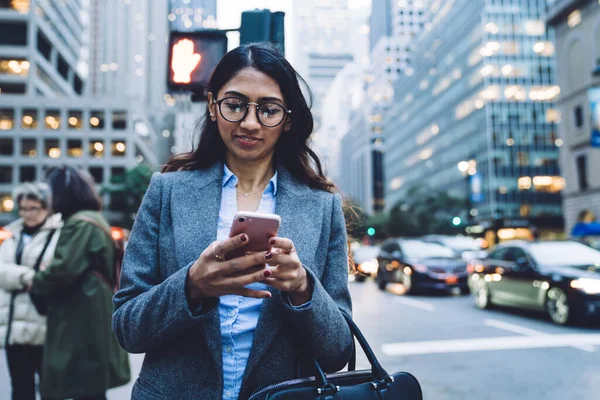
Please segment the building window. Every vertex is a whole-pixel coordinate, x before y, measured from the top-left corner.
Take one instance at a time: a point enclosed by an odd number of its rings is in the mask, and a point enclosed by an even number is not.
[[[82,141],[77,139],[70,139],[68,140],[67,141],[67,156],[70,157],[82,157],[83,155],[83,150]]]
[[[34,109],[24,109],[23,112],[21,127],[23,129],[34,129],[38,127],[38,110]]]
[[[13,75],[27,77],[30,65],[29,61],[22,59],[18,59],[0,58],[0,74],[9,75]]]
[[[123,181],[125,174],[125,168],[123,167],[114,167],[112,168],[111,169],[111,179],[110,177],[111,182],[116,183],[123,182]]]
[[[12,196],[9,194],[0,194],[0,212],[12,212],[14,208],[14,201],[12,200]]]
[[[91,114],[90,121],[91,129],[103,129],[104,127],[104,112],[102,111],[92,111]]]
[[[104,155],[104,150],[105,150],[103,141],[99,140],[91,140],[89,146],[89,155],[92,156],[96,158],[102,158]]]
[[[579,188],[582,192],[588,189],[587,168],[587,156],[581,155],[576,158],[576,166],[579,184]]]
[[[12,174],[13,168],[10,166],[0,166],[0,184],[3,184],[12,183]]]
[[[73,84],[74,90],[77,94],[81,95],[83,91],[83,82],[81,78],[79,76],[75,75]]]
[[[40,30],[38,30],[37,35],[37,48],[40,53],[49,61],[50,61],[51,57],[51,52],[52,48],[50,42]]]
[[[82,129],[83,125],[83,116],[81,111],[76,111],[70,110],[68,113],[68,125],[69,129],[75,129],[79,130]]]
[[[61,119],[59,110],[47,110],[46,112],[45,123],[45,128],[55,130],[60,128],[61,123],[60,119]]]
[[[14,110],[9,108],[2,108],[4,109],[0,109],[0,130],[10,130],[13,128],[14,122]]]
[[[25,94],[26,91],[26,87],[24,83],[14,83],[0,82],[0,93],[5,94]]]
[[[525,166],[529,165],[529,153],[525,152],[517,152],[517,165],[521,166]]]
[[[32,182],[36,181],[36,167],[34,166],[23,166],[21,167],[20,168],[20,181],[21,183],[26,182]]]
[[[35,139],[22,139],[21,142],[21,155],[23,156],[27,156],[31,158],[33,158],[37,157],[37,144]]]
[[[66,80],[68,80],[69,72],[69,68],[68,64],[65,59],[61,56],[59,54],[58,58],[58,62],[57,69],[60,75]]]
[[[112,113],[112,125],[113,129],[118,130],[122,130],[126,129],[127,125],[127,115],[126,111],[116,111]]]
[[[123,140],[113,140],[112,143],[112,151],[111,153],[113,157],[124,157],[126,154],[126,148],[125,141]]]
[[[14,153],[14,148],[13,139],[7,138],[0,138],[0,156],[12,156]]]
[[[103,167],[90,167],[89,170],[90,174],[93,178],[96,184],[101,184],[104,182],[104,171]]]
[[[59,158],[61,155],[60,145],[58,139],[46,139],[45,142],[45,154],[49,157],[55,159]]]
[[[1,25],[0,23],[0,45],[19,46],[27,46],[27,31],[27,23],[23,21],[15,22],[7,22],[4,19]]]
[[[582,127],[584,123],[583,108],[581,105],[575,106],[574,113],[575,128],[580,128]]]

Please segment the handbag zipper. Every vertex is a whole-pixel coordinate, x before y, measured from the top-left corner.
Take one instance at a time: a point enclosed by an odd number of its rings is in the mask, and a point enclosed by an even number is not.
[[[281,382],[267,386],[252,395],[248,400],[253,400],[257,399],[262,395],[274,389],[278,389],[289,386],[294,386],[296,385],[314,381],[315,379],[313,376],[308,378],[300,378]]]

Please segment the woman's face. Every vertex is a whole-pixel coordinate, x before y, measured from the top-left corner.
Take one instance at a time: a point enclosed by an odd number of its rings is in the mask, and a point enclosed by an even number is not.
[[[277,104],[287,109],[287,105],[277,82],[267,75],[253,68],[248,67],[242,70],[222,87],[215,98],[212,93],[208,93],[209,110],[212,115],[211,119],[217,122],[219,133],[227,149],[229,159],[233,158],[239,161],[257,161],[272,157],[277,142],[281,134],[285,134],[291,128],[291,121],[289,116],[285,116],[283,121],[275,127],[266,127],[260,124],[257,118],[256,105],[251,105],[245,118],[239,122],[230,122],[223,118],[218,106],[213,100],[218,101],[227,98],[235,98],[229,102],[222,103],[223,112],[234,103],[239,104],[240,101],[262,104],[268,102]],[[286,114],[281,110],[274,106],[270,109]]]
[[[23,220],[25,226],[30,227],[34,227],[39,225],[43,223],[46,219],[48,215],[48,210],[42,207],[42,203],[40,201],[23,198],[18,205],[18,211],[20,216]]]

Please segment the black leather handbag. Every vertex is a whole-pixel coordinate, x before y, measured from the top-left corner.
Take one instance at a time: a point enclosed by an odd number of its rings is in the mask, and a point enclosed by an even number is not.
[[[249,400],[360,400],[422,400],[422,391],[419,383],[414,376],[406,372],[398,372],[390,375],[383,369],[366,340],[350,316],[342,312],[349,326],[352,333],[364,351],[371,365],[371,370],[355,370],[356,350],[354,350],[349,365],[349,371],[330,374],[324,374],[322,369],[314,358],[312,359],[317,371],[315,376],[290,380],[267,386],[258,390],[250,396]]]
[[[41,315],[46,315],[48,306],[48,297],[43,295],[38,295],[30,291],[29,294],[31,300],[37,311]],[[39,272],[42,261],[45,253],[49,245],[56,230],[52,230],[48,235],[44,246],[33,268],[36,273]]]

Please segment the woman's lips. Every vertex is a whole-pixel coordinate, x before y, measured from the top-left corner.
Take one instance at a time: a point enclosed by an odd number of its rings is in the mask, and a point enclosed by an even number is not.
[[[253,148],[262,140],[255,137],[249,136],[240,135],[235,137],[236,141],[241,147],[246,148]]]

